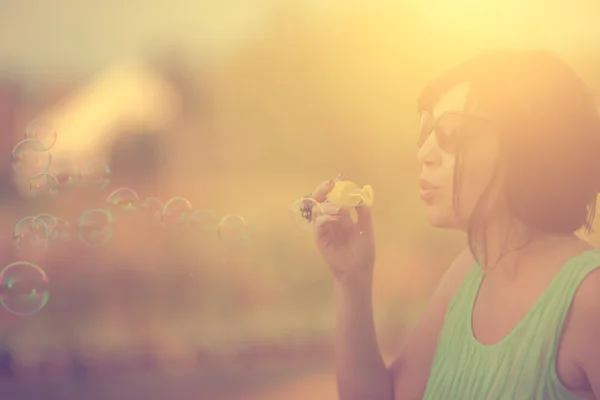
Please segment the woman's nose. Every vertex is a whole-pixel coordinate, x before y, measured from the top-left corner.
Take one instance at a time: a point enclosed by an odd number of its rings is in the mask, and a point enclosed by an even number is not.
[[[439,147],[438,147],[435,139],[435,135],[431,134],[426,140],[418,151],[417,156],[418,159],[421,164],[430,168],[433,168],[439,165],[441,161],[441,156]]]

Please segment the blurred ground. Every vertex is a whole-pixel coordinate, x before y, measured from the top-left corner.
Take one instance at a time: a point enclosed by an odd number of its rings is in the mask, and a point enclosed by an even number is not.
[[[183,400],[294,400],[298,399],[337,400],[332,348],[330,340],[309,343],[288,343],[277,346],[265,345],[252,349],[246,347],[243,351],[228,356],[210,357],[206,354],[197,354],[193,359],[185,358],[171,359],[169,363],[161,363],[149,356],[133,364],[131,360],[112,359],[86,366],[80,361],[56,359],[15,375],[3,368],[0,383],[0,398],[20,400],[52,399],[71,400],[129,400],[133,399],[158,400],[178,399]],[[387,363],[392,359],[402,339],[399,335],[381,340]]]
[[[94,400],[129,400],[133,399],[164,400],[175,398],[182,400],[192,399],[199,400],[303,400],[307,399],[322,400],[336,400],[335,375],[330,368],[322,366],[296,366],[287,365],[258,373],[254,371],[241,371],[237,374],[215,375],[182,374],[178,376],[155,374],[128,374],[118,377],[99,379],[98,377],[80,378],[76,381],[57,380],[52,383],[29,383],[2,385],[0,391],[2,398],[21,400],[52,399],[71,400],[85,399]]]
[[[182,400],[304,400],[308,399],[321,400],[336,400],[335,375],[331,373],[317,373],[316,372],[283,377],[272,374],[267,377],[255,377],[254,381],[233,381],[229,379],[213,380],[208,383],[197,377],[189,377],[166,380],[159,377],[127,377],[127,381],[96,382],[82,381],[74,383],[58,383],[52,386],[30,385],[18,387],[4,388],[0,391],[4,398],[18,400],[35,400],[39,399],[58,400],[113,400],[129,400],[133,399],[164,400],[175,398]]]
[[[335,374],[331,373],[314,373],[303,376],[299,376],[294,379],[286,380],[277,386],[258,393],[243,395],[235,398],[241,400],[277,400],[281,399],[292,400],[303,400],[307,399],[324,400],[336,400],[337,396]]]
[[[0,395],[4,398],[19,400],[50,399],[72,400],[83,399],[114,400],[149,399],[164,400],[174,398],[183,400],[192,399],[220,399],[224,400],[263,399],[322,399],[335,398],[335,378],[332,373],[330,361],[324,360],[318,363],[290,355],[286,360],[278,360],[274,363],[239,361],[234,368],[229,367],[220,371],[216,368],[203,371],[191,370],[181,365],[174,366],[168,371],[119,370],[118,366],[114,366],[112,371],[101,374],[88,374],[80,370],[67,376],[55,376],[51,379],[18,379],[4,380],[0,385]]]

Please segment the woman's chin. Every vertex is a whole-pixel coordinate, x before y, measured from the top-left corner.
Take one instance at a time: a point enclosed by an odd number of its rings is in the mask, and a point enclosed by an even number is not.
[[[461,225],[458,220],[454,212],[450,211],[450,212],[431,205],[427,206],[427,218],[429,223],[432,227],[446,229],[461,229]]]

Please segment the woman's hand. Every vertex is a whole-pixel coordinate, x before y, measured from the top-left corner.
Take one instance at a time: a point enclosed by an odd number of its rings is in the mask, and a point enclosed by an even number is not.
[[[330,180],[323,183],[317,187],[313,193],[312,198],[319,204],[317,216],[314,226],[314,235],[317,246],[337,281],[341,283],[349,283],[353,284],[366,282],[371,283],[375,257],[375,249],[370,206],[362,205],[356,207],[358,220],[355,224],[348,211],[337,207],[325,199],[327,195],[335,185],[335,180]],[[336,178],[340,180],[347,180],[343,173]]]

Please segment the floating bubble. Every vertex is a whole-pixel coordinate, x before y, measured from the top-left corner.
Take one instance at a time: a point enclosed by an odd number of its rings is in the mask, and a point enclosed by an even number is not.
[[[182,229],[188,227],[190,222],[190,217],[194,211],[190,201],[182,197],[175,197],[168,200],[163,207],[163,222],[168,229]]]
[[[38,141],[29,139],[27,139],[20,142],[13,148],[12,155],[12,164],[14,171],[26,178],[35,178],[47,172],[51,162],[51,156],[50,152],[37,150],[40,146]]]
[[[47,249],[49,240],[49,229],[42,219],[30,216],[24,218],[17,223],[14,229],[14,233],[13,237],[16,248],[22,251],[29,252],[39,252]]]
[[[99,247],[108,243],[112,237],[113,233],[113,216],[105,210],[101,209],[94,209],[86,211],[82,214],[78,221],[78,236],[81,241],[90,246],[95,247]]]
[[[138,210],[140,205],[140,200],[138,194],[133,190],[129,188],[119,188],[112,192],[107,199],[107,211],[115,218],[127,217]]]
[[[191,228],[195,230],[199,230],[205,232],[218,232],[219,220],[217,216],[213,211],[206,209],[201,209],[193,212],[190,217],[190,224]]]
[[[304,197],[293,202],[290,207],[290,215],[296,226],[303,231],[311,231],[313,227],[313,224],[318,215],[322,212],[322,207],[317,201],[309,197]]]
[[[34,197],[42,197],[55,196],[60,193],[60,184],[56,177],[48,173],[44,173],[30,180],[29,188],[31,193]]]
[[[51,231],[57,223],[55,217],[50,214],[46,213],[42,213],[35,216],[34,218],[38,218],[38,219],[42,220],[47,227],[49,231]]]
[[[219,237],[224,244],[229,247],[238,248],[247,245],[250,241],[250,237],[248,233],[247,225],[245,219],[239,215],[227,215],[220,220],[218,227],[218,233]]]
[[[61,194],[66,194],[71,192],[77,187],[78,183],[78,174],[76,170],[70,165],[65,164],[63,165],[57,165],[59,166],[50,165],[49,172],[52,176],[58,183],[58,192]]]
[[[147,217],[157,222],[162,222],[163,204],[160,199],[152,197],[148,198],[141,202],[140,208],[144,213]]]
[[[40,119],[36,119],[28,124],[25,130],[25,138],[28,139],[34,140],[38,143],[35,144],[36,150],[41,151],[46,151],[52,148],[56,141],[57,137],[57,133],[52,124],[48,121]]]
[[[47,303],[49,299],[49,282],[46,274],[40,267],[32,263],[24,262],[15,262],[5,267],[0,273],[0,304],[9,312],[18,315],[31,315],[40,311]]]
[[[87,188],[101,190],[105,189],[110,184],[110,180],[111,172],[109,167],[105,164],[99,161],[95,161],[84,166],[79,170],[79,180],[81,185]]]
[[[67,243],[70,237],[71,232],[71,228],[69,222],[62,218],[55,218],[55,223],[53,227],[50,232],[50,244],[63,244]]]

